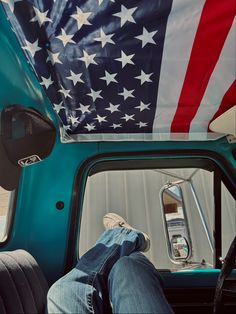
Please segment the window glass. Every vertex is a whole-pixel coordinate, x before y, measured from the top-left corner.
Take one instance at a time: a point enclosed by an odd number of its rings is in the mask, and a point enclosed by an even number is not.
[[[222,184],[222,257],[224,258],[228,251],[230,245],[232,241],[236,234],[236,202],[235,200],[223,183]]]
[[[213,230],[212,226],[214,209],[213,188],[213,176],[210,172],[200,169],[148,169],[146,170],[108,171],[95,174],[88,178],[85,193],[80,233],[79,252],[80,256],[93,246],[104,230],[102,223],[102,219],[105,213],[110,212],[115,212],[125,218],[134,227],[147,233],[151,239],[151,248],[149,252],[145,253],[158,269],[180,269],[184,267],[195,268],[212,267],[213,263]],[[161,193],[164,186],[171,183],[180,185],[182,191],[189,231],[189,242],[191,245],[191,257],[187,264],[176,263],[171,260],[168,251],[168,242],[166,236],[166,227],[163,216],[163,207]],[[167,210],[174,210],[170,208]]]
[[[10,206],[9,207],[10,201],[10,197],[12,192],[6,190],[1,187],[0,188],[0,241],[2,241],[5,235],[6,229],[7,219],[8,213]]]
[[[212,267],[214,263],[214,239],[213,235],[214,225],[214,203],[213,180],[213,173],[202,169],[198,169],[191,178],[191,185],[184,191],[185,195],[189,195],[185,203],[186,207],[191,214],[191,218],[189,218],[189,225],[190,231],[194,236],[191,237],[192,241],[193,250],[195,261],[202,262],[206,262],[206,267]],[[189,188],[191,191],[190,193]]]

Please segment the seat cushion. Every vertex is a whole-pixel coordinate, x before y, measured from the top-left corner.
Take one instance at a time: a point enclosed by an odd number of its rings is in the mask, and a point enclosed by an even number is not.
[[[0,313],[12,313],[16,314],[27,313],[42,313],[45,311],[48,286],[47,282],[39,266],[33,257],[27,252],[23,250],[17,250],[10,252],[0,252]]]

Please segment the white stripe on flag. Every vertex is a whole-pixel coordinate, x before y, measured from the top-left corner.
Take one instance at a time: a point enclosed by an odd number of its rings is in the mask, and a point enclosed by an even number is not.
[[[189,2],[189,0],[173,0],[172,9],[168,19],[162,60],[159,85],[157,99],[157,104],[155,116],[153,124],[153,133],[159,132],[162,133],[170,132],[171,124],[177,108],[179,99],[188,65],[191,52],[195,36],[205,1],[203,0],[193,1]]]
[[[236,75],[236,60],[235,62],[236,50],[235,42],[236,34],[236,20],[235,18],[222,50],[220,56],[209,82],[205,93],[200,106],[196,115],[191,123],[190,132],[207,132],[209,122],[214,115],[218,109],[225,94],[235,79]]]

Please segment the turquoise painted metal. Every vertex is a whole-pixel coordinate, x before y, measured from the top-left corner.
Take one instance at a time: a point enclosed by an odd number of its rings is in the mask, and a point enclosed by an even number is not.
[[[22,49],[21,49],[14,33],[12,30],[3,10],[0,4],[0,25],[1,29],[0,36],[0,58],[1,62],[0,71],[0,80],[1,84],[0,93],[0,108],[1,108],[7,105],[20,103],[27,107],[33,107],[43,112],[50,114],[52,110],[45,95],[43,90],[37,81],[36,77],[24,56]]]
[[[1,246],[1,250],[23,248],[29,251],[34,255],[45,272],[49,280],[53,281],[63,274],[68,239],[70,218],[74,191],[75,178],[79,169],[84,161],[93,156],[103,153],[112,153],[116,160],[115,154],[119,152],[150,151],[168,151],[165,157],[174,160],[171,151],[189,149],[199,149],[217,153],[222,155],[235,170],[236,162],[231,152],[236,145],[229,145],[225,137],[215,142],[121,142],[117,143],[109,142],[61,144],[59,137],[59,123],[51,105],[26,59],[7,20],[0,5],[0,58],[1,62],[0,71],[0,109],[13,103],[33,107],[48,115],[54,122],[58,130],[58,135],[56,144],[50,156],[42,162],[34,165],[23,170],[18,192],[15,215],[13,221],[12,231],[7,241]],[[63,201],[65,205],[63,210],[58,210],[55,205],[57,201]],[[79,196],[78,211],[81,208],[83,193]],[[83,178],[84,186],[86,181],[86,174]]]
[[[218,269],[192,269],[190,270],[185,270],[174,272],[162,272],[162,276],[164,281],[165,287],[166,288],[173,287],[204,287],[202,286],[209,287],[215,287],[220,270]]]

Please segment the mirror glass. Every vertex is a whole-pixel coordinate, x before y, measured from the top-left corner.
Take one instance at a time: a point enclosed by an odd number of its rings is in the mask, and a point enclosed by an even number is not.
[[[189,259],[191,255],[191,244],[186,214],[185,211],[183,196],[181,188],[179,185],[169,184],[162,189],[162,200],[163,214],[168,244],[168,248],[169,254],[171,259],[175,261],[184,261]]]

